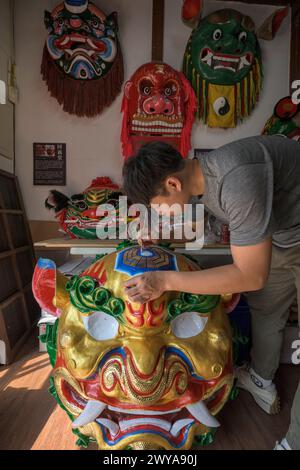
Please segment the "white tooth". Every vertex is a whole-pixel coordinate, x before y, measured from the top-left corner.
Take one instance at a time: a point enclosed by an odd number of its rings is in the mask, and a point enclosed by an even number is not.
[[[90,38],[89,39],[88,37],[87,42],[95,51],[97,48],[95,44],[94,44]]]
[[[214,56],[214,60],[222,61],[225,62],[223,61],[227,62],[225,61],[229,62],[234,63],[240,62],[238,61],[241,59],[232,57],[231,58],[220,56]]]
[[[217,419],[213,416],[212,416],[207,407],[201,399],[199,402],[186,406],[187,410],[202,424],[207,426],[208,427],[218,427],[221,425],[220,424]]]
[[[248,66],[252,64],[247,60],[246,56],[242,56],[244,57],[241,57],[239,66],[239,70],[241,70],[244,66]]]
[[[71,37],[67,36],[66,37],[62,43],[60,44],[63,45],[64,45],[68,43],[70,38]]]
[[[210,51],[208,51],[206,56],[201,59],[203,62],[207,62],[210,61],[210,63],[213,56],[213,53]]]
[[[124,431],[130,428],[143,425],[150,425],[158,427],[167,431],[167,432],[170,431],[171,427],[171,423],[165,420],[154,418],[135,418],[137,419],[132,419],[119,421],[120,431]]]
[[[88,424],[96,419],[103,411],[106,407],[107,405],[99,401],[93,400],[89,400],[81,414],[73,421],[72,426],[74,428]]]
[[[207,63],[207,65],[211,66],[212,64],[212,57],[211,57],[206,61]]]
[[[85,43],[86,41],[87,40],[83,37],[71,36],[72,41],[77,42]]]
[[[104,427],[108,428],[112,436],[114,436],[118,434],[119,430],[119,425],[113,421],[109,419],[103,418],[98,418],[100,419],[96,419],[96,422],[103,425]]]
[[[182,409],[177,409],[166,411],[162,411],[138,409],[124,409],[112,406],[109,405],[108,408],[109,410],[125,414],[140,415],[162,415],[178,412]]]
[[[232,67],[228,66],[224,66],[220,65],[221,66],[215,66],[214,69],[215,70],[221,69],[230,70],[234,72],[236,72],[236,70]]]
[[[179,432],[180,432],[182,428],[194,422],[196,422],[192,419],[182,419],[177,421],[173,424],[171,429],[170,432],[173,436],[177,436]]]

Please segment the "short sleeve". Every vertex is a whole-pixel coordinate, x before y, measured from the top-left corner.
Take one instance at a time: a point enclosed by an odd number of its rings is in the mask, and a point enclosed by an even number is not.
[[[274,186],[273,181],[273,169],[272,162],[263,162],[261,163],[252,163],[239,166],[223,177],[222,185],[220,185],[219,202],[229,221],[231,244],[241,246],[258,244],[271,236],[274,231],[274,223],[272,211]]]

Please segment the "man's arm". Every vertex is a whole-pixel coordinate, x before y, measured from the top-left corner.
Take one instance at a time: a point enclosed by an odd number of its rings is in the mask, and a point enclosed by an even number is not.
[[[235,293],[258,290],[264,286],[267,280],[270,266],[271,252],[271,241],[270,239],[256,245],[250,246],[232,246],[231,249],[233,260],[232,264],[204,270],[198,272],[184,273],[171,272],[167,281],[168,285],[168,290],[181,290],[185,292],[196,293],[214,294]]]
[[[165,291],[179,291],[197,294],[214,294],[239,293],[247,291],[253,291],[261,289],[265,285],[269,273],[272,247],[272,240],[270,238],[258,244],[247,246],[231,246],[231,250],[233,259],[233,263],[229,265],[192,272],[175,272],[171,271],[165,272],[159,271],[145,274],[133,278],[125,283],[126,291],[127,294],[133,302],[145,303],[158,297]]]

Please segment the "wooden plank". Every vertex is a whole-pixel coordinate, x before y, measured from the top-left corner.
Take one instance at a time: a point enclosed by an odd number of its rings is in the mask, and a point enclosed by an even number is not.
[[[5,230],[9,249],[0,255],[0,262],[4,262],[8,256],[11,258],[15,277],[17,282],[17,291],[7,298],[0,305],[0,314],[1,318],[0,325],[0,339],[5,342],[7,354],[7,364],[13,360],[14,356],[32,331],[32,323],[25,296],[27,285],[23,287],[21,271],[25,265],[19,266],[17,257],[21,252],[29,251],[31,261],[30,270],[33,268],[35,260],[31,236],[21,193],[17,177],[6,172],[0,171],[0,175],[2,179],[2,183],[8,192],[4,192],[0,193],[0,202],[1,212],[3,223],[1,228]],[[18,338],[16,344],[9,344],[8,338],[11,333],[14,338],[13,332],[14,324],[9,324],[10,332],[6,329],[9,327],[5,325],[4,310],[7,306],[20,297],[21,305],[18,320],[16,323],[14,331],[18,333]],[[15,229],[12,225],[12,221],[8,216],[17,216],[23,218],[22,230],[25,230],[24,236],[24,240],[14,239],[13,234]],[[19,336],[18,327],[24,324],[24,329],[21,336]],[[21,242],[22,246],[16,247]],[[5,184],[10,180],[10,184]]]
[[[121,240],[95,240],[73,239],[62,239],[58,238],[56,239],[52,239],[40,241],[35,243],[34,246],[36,248],[52,248],[56,249],[75,248],[116,248],[119,244]],[[212,249],[219,249],[229,248],[231,245],[219,244],[212,244],[208,245],[205,245],[205,248]],[[184,243],[172,243],[170,248],[184,248]]]
[[[10,209],[12,210],[4,209],[0,209],[0,214],[3,213],[15,215],[23,215],[23,211],[21,210],[16,210]]]
[[[164,32],[164,22],[165,0],[153,0],[153,9],[152,32],[152,61],[157,61],[162,62],[163,60]]]
[[[290,53],[291,57],[290,58],[290,83],[296,80],[300,80],[300,0],[295,0],[292,5],[291,24],[291,48]]]
[[[226,2],[227,1],[241,3],[253,4],[264,5],[273,5],[278,7],[288,5],[292,3],[294,1],[292,0],[222,0]]]
[[[37,248],[43,247],[48,248],[62,248],[85,247],[116,247],[121,241],[115,240],[101,240],[97,239],[95,240],[75,239],[71,239],[67,238],[63,239],[57,238],[45,240],[34,243],[34,247]]]

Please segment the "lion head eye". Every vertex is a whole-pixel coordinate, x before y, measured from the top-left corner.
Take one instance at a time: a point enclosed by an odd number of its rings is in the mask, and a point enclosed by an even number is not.
[[[222,38],[223,34],[221,29],[216,29],[213,34],[213,39],[216,41],[220,40]]]
[[[144,96],[148,96],[151,94],[153,86],[152,82],[148,79],[142,79],[139,86],[140,91]]]
[[[171,323],[171,329],[174,335],[178,338],[190,338],[196,336],[202,332],[205,328],[206,324],[208,320],[208,317],[202,316],[195,312],[184,312],[184,313],[175,318]]]
[[[151,91],[150,87],[146,86],[142,89],[143,94],[146,95],[150,95]]]
[[[119,324],[117,320],[113,316],[109,315],[101,311],[91,313],[87,316],[82,316],[82,320],[86,330],[92,338],[98,341],[108,340],[116,337],[118,333]]]
[[[247,39],[247,33],[244,31],[240,33],[239,36],[239,41],[243,42],[241,43],[246,43]]]

